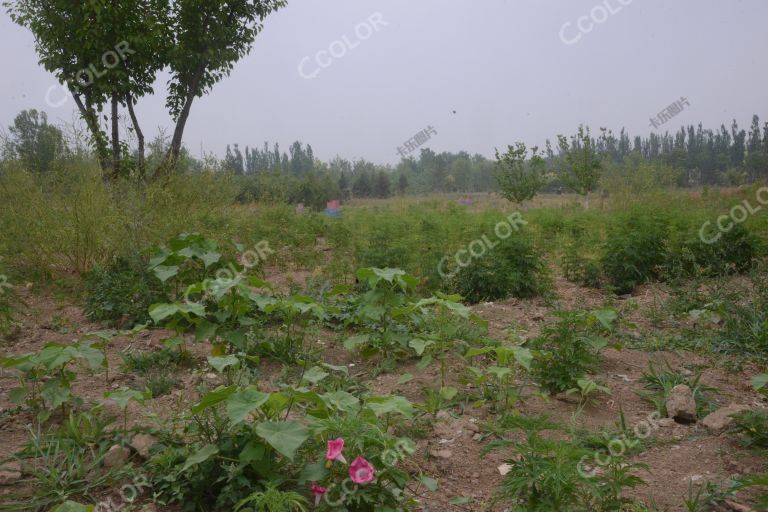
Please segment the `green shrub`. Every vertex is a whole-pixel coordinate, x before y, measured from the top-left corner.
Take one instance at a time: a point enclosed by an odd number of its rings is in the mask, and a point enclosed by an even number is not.
[[[768,412],[761,410],[755,410],[753,411],[744,411],[734,415],[735,425],[730,432],[741,434],[745,446],[749,447],[768,448]]]
[[[630,293],[636,286],[658,278],[667,259],[666,239],[667,235],[667,222],[658,215],[637,210],[632,210],[617,217],[608,230],[603,250],[602,265],[610,284],[617,294]]]
[[[467,266],[459,268],[454,277],[449,280],[449,287],[471,303],[502,299],[512,296],[522,298],[537,296],[544,291],[546,282],[545,265],[529,238],[519,235],[514,235],[504,240],[499,240],[499,245],[491,249],[486,248],[486,254],[470,260]]]
[[[120,326],[149,322],[148,306],[165,299],[164,287],[154,274],[147,269],[147,263],[138,257],[128,259],[119,258],[106,269],[97,264],[85,277],[86,300],[85,313],[93,321],[107,321]]]
[[[596,370],[601,360],[598,351],[608,343],[598,333],[607,327],[615,313],[610,310],[601,310],[592,313],[581,311],[560,311],[555,313],[559,320],[544,327],[541,335],[530,341],[530,347],[536,350],[534,359],[531,366],[531,372],[534,379],[543,389],[551,394],[555,394],[579,388],[579,380]]]
[[[670,242],[670,251],[665,271],[670,277],[683,278],[700,276],[711,277],[723,276],[735,273],[744,273],[752,267],[759,252],[759,246],[758,239],[742,224],[736,224],[730,231],[722,233],[716,241],[709,243],[702,241],[696,228],[695,234],[693,228],[684,236]]]
[[[646,469],[644,465],[631,463],[618,455],[609,457],[602,467],[589,471],[586,466],[598,459],[593,451],[585,449],[572,442],[560,438],[554,439],[540,435],[543,430],[562,430],[557,425],[551,424],[541,417],[505,416],[499,422],[498,431],[522,430],[526,436],[523,442],[504,439],[489,443],[484,451],[501,448],[511,448],[516,455],[507,462],[509,470],[499,486],[499,500],[516,503],[512,510],[523,512],[567,511],[572,512],[617,512],[632,504],[632,500],[623,496],[626,490],[642,485],[644,481],[631,473],[639,469]]]
[[[571,245],[567,246],[562,259],[562,268],[565,278],[572,282],[591,288],[599,288],[601,285],[601,271],[599,263],[595,260],[579,253],[585,249]]]

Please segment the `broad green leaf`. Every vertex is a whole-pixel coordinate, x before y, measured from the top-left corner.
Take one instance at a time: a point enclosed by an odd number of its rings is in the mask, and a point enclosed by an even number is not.
[[[260,391],[255,386],[251,385],[229,396],[226,406],[228,416],[232,422],[237,423],[242,421],[253,411],[265,404],[271,395]]]
[[[207,360],[210,365],[220,373],[224,371],[228,367],[232,366],[236,366],[240,362],[237,356],[230,354],[230,355],[215,357],[217,356],[208,356]]]
[[[265,445],[259,441],[252,440],[248,442],[239,455],[239,460],[244,463],[248,463],[262,460],[264,457],[266,449]]]
[[[452,498],[449,503],[449,504],[456,505],[461,505],[470,503],[473,499],[470,497],[462,496],[459,496]]]
[[[528,349],[523,347],[515,346],[509,347],[512,351],[515,359],[521,366],[527,370],[530,370],[533,359],[533,353]]]
[[[29,393],[29,389],[25,387],[19,387],[10,390],[8,395],[11,402],[17,405],[23,404],[25,400]]]
[[[423,370],[427,367],[429,366],[433,359],[431,355],[428,354],[422,357],[422,358],[416,366],[418,370]]]
[[[71,397],[71,393],[69,388],[62,385],[57,380],[53,380],[46,383],[43,388],[41,395],[46,405],[50,409],[54,409],[67,402]]]
[[[76,350],[63,344],[55,343],[48,343],[34,357],[37,361],[45,366],[49,370],[55,369],[68,363],[77,356]]]
[[[177,336],[166,339],[162,342],[165,348],[172,349],[176,348],[180,346],[184,343],[184,341],[181,337]]]
[[[320,396],[330,409],[331,408],[348,412],[353,412],[357,410],[360,402],[358,398],[351,394],[345,391],[334,391],[336,392],[326,393]]]
[[[409,341],[409,346],[414,349],[414,350],[418,356],[421,356],[426,348],[431,345],[434,345],[435,342],[432,340],[424,340],[416,338]]]
[[[302,377],[302,381],[308,382],[312,384],[316,384],[324,379],[329,376],[329,373],[325,372],[319,366],[314,366],[304,373]]]
[[[447,386],[440,389],[440,396],[445,399],[447,400],[451,400],[458,394],[458,390],[453,387]]]
[[[593,336],[586,339],[589,344],[594,350],[598,351],[604,348],[608,345],[608,340],[602,337]]]
[[[464,356],[464,357],[469,358],[475,357],[479,355],[484,355],[494,351],[494,347],[484,347],[482,348],[472,348],[468,349]]]
[[[353,350],[359,345],[365,344],[369,342],[370,336],[368,335],[355,335],[357,336],[352,336],[347,339],[342,345],[348,350]]]
[[[752,377],[751,382],[755,390],[760,390],[763,388],[768,386],[768,373],[764,374],[759,374]]]
[[[208,340],[213,340],[216,334],[217,329],[218,325],[212,322],[204,321],[196,325],[195,332],[195,342],[202,342]]]
[[[510,368],[506,367],[491,366],[486,370],[490,373],[494,375],[497,379],[501,380],[506,376],[512,373],[512,371]]]
[[[153,268],[154,275],[162,282],[165,282],[169,279],[177,275],[179,270],[179,266],[172,266],[158,265]]]
[[[219,387],[203,396],[199,402],[192,407],[191,412],[194,414],[198,414],[206,409],[216,405],[229,398],[236,390],[235,386],[230,386],[228,387]]]
[[[371,397],[366,401],[366,406],[372,410],[377,417],[390,413],[398,413],[410,419],[415,411],[411,403],[405,398],[401,396],[389,396],[387,397]]]
[[[438,489],[438,481],[432,478],[425,475],[418,476],[418,478],[425,486],[429,491],[434,492]]]
[[[308,464],[302,469],[297,483],[301,485],[307,482],[319,482],[324,480],[329,472],[323,463],[314,463],[312,464]]]
[[[80,345],[77,349],[78,356],[84,359],[88,362],[89,367],[93,370],[95,370],[99,368],[103,365],[105,360],[103,352],[89,345]]]
[[[618,316],[617,312],[614,309],[606,308],[592,311],[592,315],[596,318],[605,329],[611,329]]]
[[[256,433],[268,443],[276,450],[290,460],[292,460],[297,450],[309,437],[309,432],[307,428],[300,424],[292,421],[283,421],[281,422],[264,422],[259,424],[256,428]]]
[[[413,375],[409,373],[404,373],[398,380],[398,384],[404,384],[412,380],[413,379]]]
[[[216,445],[208,444],[200,449],[195,453],[187,458],[183,467],[181,471],[183,472],[193,466],[204,462],[213,456],[219,453],[219,449]]]
[[[104,393],[105,398],[112,400],[122,409],[126,409],[128,403],[132,400],[140,403],[144,403],[144,395],[139,391],[126,388],[122,388],[122,389]]]

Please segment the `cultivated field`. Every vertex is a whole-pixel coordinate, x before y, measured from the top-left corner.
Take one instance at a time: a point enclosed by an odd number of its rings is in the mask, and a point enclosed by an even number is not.
[[[768,430],[765,365],[768,354],[768,213],[761,211],[757,187],[594,197],[588,210],[577,195],[543,195],[517,209],[490,193],[349,201],[338,217],[278,204],[235,205],[226,178],[202,174],[167,187],[103,186],[98,176],[85,173],[41,188],[25,173],[4,176],[0,270],[8,279],[0,297],[3,360],[0,372],[0,449],[3,459],[0,510],[196,510],[598,510],[741,511],[765,507]],[[721,233],[716,220],[746,201],[754,212]]]

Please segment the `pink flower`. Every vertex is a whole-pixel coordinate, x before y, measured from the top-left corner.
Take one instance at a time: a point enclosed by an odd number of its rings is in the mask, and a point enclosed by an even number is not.
[[[344,442],[343,438],[339,438],[334,440],[329,440],[327,444],[327,451],[326,458],[329,460],[338,460],[343,463],[347,463],[342,453],[344,446]]]
[[[349,474],[352,481],[358,484],[365,484],[370,482],[374,479],[375,469],[367,460],[362,457],[358,456],[351,464],[349,468]]]
[[[315,497],[315,506],[318,506],[323,496],[329,489],[323,487],[316,484],[311,485],[311,491]]]

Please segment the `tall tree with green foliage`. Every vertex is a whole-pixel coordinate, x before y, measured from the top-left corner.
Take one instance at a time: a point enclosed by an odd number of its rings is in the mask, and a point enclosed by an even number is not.
[[[58,127],[48,124],[47,114],[33,109],[23,111],[17,115],[9,129],[11,137],[6,148],[11,155],[21,161],[24,167],[28,170],[38,172],[46,172],[50,170],[55,159],[67,151],[62,132]]]
[[[143,138],[133,107],[137,99],[150,92],[158,70],[164,67],[163,55],[168,43],[165,15],[168,8],[168,0],[130,0],[118,2],[73,2],[65,0],[20,0],[3,2],[13,20],[20,25],[29,28],[35,36],[36,51],[44,68],[55,74],[59,81],[67,86],[88,128],[102,169],[116,177],[120,171],[121,147],[118,108],[121,104],[128,107],[140,147],[140,164],[143,165]],[[101,123],[102,113],[108,105],[111,118],[111,135],[107,134]]]
[[[235,63],[248,54],[266,16],[286,4],[285,0],[225,0],[212,2],[207,0],[129,0],[117,2],[72,2],[68,0],[16,0],[3,3],[14,21],[33,32],[41,64],[68,87],[89,130],[102,168],[116,178],[120,173],[121,144],[118,121],[120,104],[128,108],[139,143],[139,174],[143,176],[143,135],[133,108],[137,100],[151,91],[159,69],[169,68],[171,73],[166,104],[176,124],[168,151],[154,176],[169,172],[179,159],[184,131],[194,99],[208,93],[215,84],[230,73]],[[101,115],[108,105],[111,117],[111,135],[107,135],[101,124]]]
[[[171,4],[169,20],[172,42],[166,55],[171,74],[168,89],[167,106],[176,123],[164,169],[171,169],[178,158],[181,148],[184,131],[194,99],[208,93],[217,82],[229,75],[235,63],[249,53],[256,37],[263,27],[263,21],[269,14],[286,5],[286,0],[225,0],[213,2],[209,0],[179,0]]]
[[[509,145],[506,153],[502,154],[496,149],[496,179],[502,196],[519,205],[525,201],[533,198],[545,184],[544,174],[547,162],[538,154],[538,147],[532,147],[530,159],[528,159],[528,149],[524,143],[518,142],[513,145]]]
[[[571,190],[585,197],[585,208],[589,210],[589,194],[597,189],[602,173],[602,165],[601,156],[590,136],[589,128],[579,126],[577,134],[571,138],[570,144],[566,136],[558,135],[559,148],[563,166],[560,178]]]

